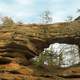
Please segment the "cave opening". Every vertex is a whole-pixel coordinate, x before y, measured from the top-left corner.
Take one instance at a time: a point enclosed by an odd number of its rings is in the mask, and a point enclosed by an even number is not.
[[[79,49],[79,47],[78,46],[74,44],[70,44],[58,43],[53,43],[55,44],[50,44],[48,48],[44,48],[44,51],[38,56],[40,57],[33,58],[36,60],[37,58],[38,62],[39,62],[39,58],[41,62],[40,63],[42,62],[42,63],[47,65],[52,64],[62,67],[67,67],[74,66],[78,64],[80,60]]]
[[[54,55],[55,54],[59,55],[58,58],[59,58],[58,63],[61,67],[66,67],[74,65],[79,63],[79,58],[80,60],[79,53],[79,47],[77,45],[73,44],[67,44],[60,43],[56,43],[52,44],[48,47],[50,48],[46,48],[52,51]]]

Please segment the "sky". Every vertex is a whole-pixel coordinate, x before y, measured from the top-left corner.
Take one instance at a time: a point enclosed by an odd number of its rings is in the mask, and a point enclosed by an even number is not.
[[[12,19],[16,21],[20,21],[26,23],[36,23],[40,22],[40,16],[44,11],[49,10],[51,13],[51,17],[53,18],[53,22],[64,22],[62,21],[66,20],[67,16],[72,16],[76,17],[75,16],[79,14],[75,12],[78,10],[76,9],[80,9],[80,0],[0,0],[0,17],[3,16],[7,16],[12,17]]]

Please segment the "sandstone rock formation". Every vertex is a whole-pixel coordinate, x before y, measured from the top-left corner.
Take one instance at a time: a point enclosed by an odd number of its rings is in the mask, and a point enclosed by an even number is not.
[[[30,65],[30,64],[29,60],[34,57],[40,54],[40,52],[41,52],[52,43],[58,42],[61,43],[75,44],[79,46],[80,48],[80,22],[78,21],[73,21],[75,22],[65,23],[54,24],[44,25],[38,25],[34,24],[19,26],[21,25],[17,25],[13,27],[1,27],[0,30],[0,79],[2,80],[6,79],[5,80],[35,80],[60,80],[55,78],[57,77],[55,77],[51,75],[43,75],[36,73],[39,75],[35,76],[34,77],[35,71],[35,70],[27,66],[29,65]],[[62,78],[60,79],[62,80]]]
[[[35,56],[35,55],[39,55],[40,52],[44,50],[44,48],[48,47],[51,43],[53,43],[57,42],[62,43],[75,44],[80,45],[80,22],[78,21],[73,21],[75,22],[65,23],[52,24],[46,25],[35,25],[37,24],[28,25],[18,26],[18,25],[14,27],[6,28],[5,27],[0,29],[0,52],[8,52],[13,53],[11,52],[23,53],[28,59]]]

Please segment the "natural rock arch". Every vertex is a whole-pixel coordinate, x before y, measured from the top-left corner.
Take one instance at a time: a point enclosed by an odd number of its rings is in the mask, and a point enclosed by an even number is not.
[[[50,44],[55,43],[60,43],[75,44],[79,46],[79,50],[80,48],[80,22],[76,21],[69,23],[61,23],[55,24],[39,25],[34,24],[30,25],[22,25],[24,26],[16,25],[17,26],[10,28],[12,29],[6,28],[2,28],[0,31],[0,52],[3,51],[1,52],[6,52],[8,48],[8,51],[13,51],[18,52],[25,53],[25,54],[28,59],[33,57],[37,55],[45,49],[43,48],[47,48]]]

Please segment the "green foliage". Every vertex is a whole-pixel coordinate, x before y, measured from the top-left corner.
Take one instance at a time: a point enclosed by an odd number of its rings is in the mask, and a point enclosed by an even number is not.
[[[46,62],[46,64],[51,66],[56,65],[57,54],[53,54],[53,51],[49,50],[46,50],[44,51],[38,56],[34,62],[34,64],[36,64],[38,66],[43,66]]]

